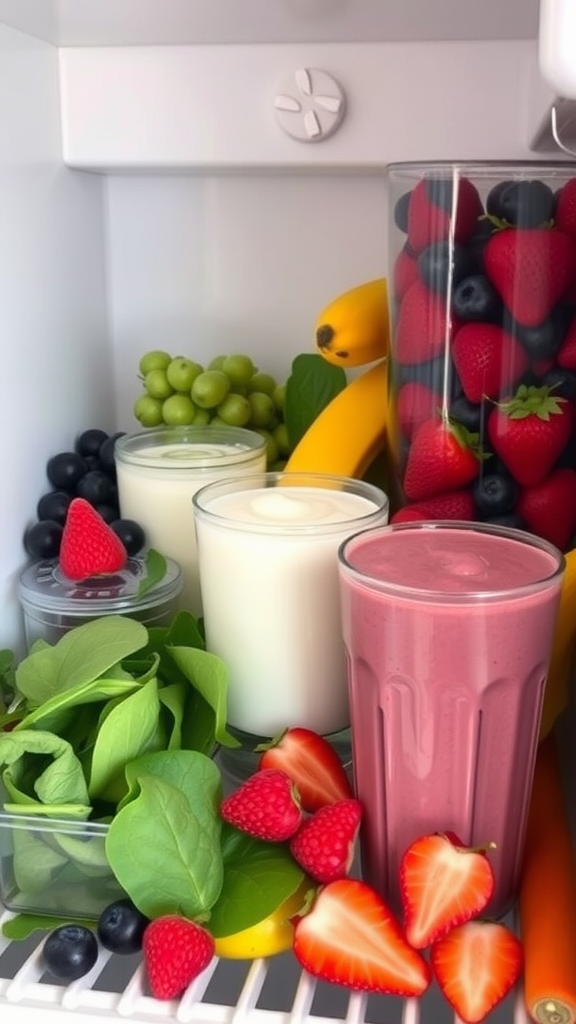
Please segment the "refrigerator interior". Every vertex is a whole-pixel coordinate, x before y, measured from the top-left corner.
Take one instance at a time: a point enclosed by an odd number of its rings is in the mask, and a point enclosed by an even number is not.
[[[206,362],[220,353],[247,352],[263,368],[284,379],[297,352],[313,350],[313,322],[329,299],[359,282],[386,275],[386,198],[384,166],[394,159],[564,159],[547,127],[554,94],[539,76],[537,54],[538,0],[435,0],[154,0],[0,0],[0,296],[4,365],[1,420],[4,439],[0,456],[5,496],[0,537],[0,646],[23,652],[22,621],[16,598],[16,578],[25,558],[21,537],[46,486],[45,463],[52,453],[68,449],[83,428],[133,430],[138,358],[148,349],[161,348]],[[64,989],[41,979],[35,943],[0,945],[0,1005],[4,1022],[109,1020],[227,1022],[371,1021],[392,1024],[450,1020],[439,1004],[350,996],[301,976],[289,956],[267,964],[218,964],[175,1006],[146,999],[137,963],[100,963],[90,975]],[[300,69],[322,69],[335,79],[345,96],[345,117],[333,134],[316,141],[295,141],[275,117],[274,99]],[[519,995],[509,999],[493,1021],[523,1024],[526,1019]]]

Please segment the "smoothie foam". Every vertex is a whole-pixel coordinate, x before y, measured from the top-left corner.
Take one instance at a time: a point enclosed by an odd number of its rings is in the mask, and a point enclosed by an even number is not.
[[[345,564],[341,565],[343,621],[350,684],[355,778],[359,797],[366,807],[362,862],[366,877],[398,906],[398,869],[403,852],[414,839],[426,832],[452,830],[467,844],[497,843],[491,857],[497,881],[491,913],[503,914],[513,901],[517,886],[544,687],[561,584],[561,554],[512,530],[498,533],[438,526],[417,528],[370,531],[351,540],[344,550]]]

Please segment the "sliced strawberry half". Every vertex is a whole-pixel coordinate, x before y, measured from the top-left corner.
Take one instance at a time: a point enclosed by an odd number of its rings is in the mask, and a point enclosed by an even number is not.
[[[65,576],[74,581],[81,581],[96,575],[116,573],[124,568],[128,560],[126,548],[117,535],[88,501],[82,498],[74,498],[69,504],[62,537],[59,558],[59,566]]]
[[[310,911],[298,920],[295,926],[293,946],[295,955],[302,966],[315,977],[353,989],[405,996],[420,996],[427,988],[431,979],[431,970],[423,957],[407,943],[399,922],[375,890],[362,881],[347,878],[332,882],[322,888]]]
[[[511,990],[520,976],[523,965],[523,952],[521,944],[517,937],[501,923],[485,921],[470,921],[453,930],[431,947],[431,961],[436,979],[445,997],[460,1019],[468,1024],[480,1024]]]
[[[494,874],[484,849],[466,847],[451,833],[426,835],[413,842],[403,856],[400,868],[400,881],[406,938],[415,949],[423,949],[446,934],[453,928],[480,914],[487,905],[494,891]]]

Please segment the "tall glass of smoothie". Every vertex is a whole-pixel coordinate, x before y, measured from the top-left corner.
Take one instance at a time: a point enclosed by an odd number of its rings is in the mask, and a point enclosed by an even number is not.
[[[552,545],[525,532],[472,522],[406,522],[360,533],[346,540],[339,549],[342,619],[350,693],[353,760],[356,791],[365,806],[362,858],[363,874],[399,911],[399,865],[405,849],[422,834],[452,830],[467,845],[497,844],[490,856],[497,886],[489,910],[498,917],[509,909],[517,892],[543,696],[564,569],[563,555]]]
[[[337,554],[340,543],[357,530],[388,522],[388,498],[378,487],[350,478],[326,475],[270,472],[207,485],[193,497],[202,599],[207,648],[225,660],[229,670],[228,722],[247,752],[291,726],[307,727],[325,735],[334,735],[349,727],[349,710],[343,641],[341,637]],[[233,766],[241,773],[241,750]]]
[[[122,517],[138,521],[145,531],[148,544],[177,562],[182,569],[183,585],[179,600],[179,608],[200,616],[202,611],[192,504],[192,495],[207,483],[224,478],[239,478],[266,468],[266,442],[259,433],[245,429],[213,425],[192,426],[166,427],[124,435],[117,440],[115,450],[120,511]]]

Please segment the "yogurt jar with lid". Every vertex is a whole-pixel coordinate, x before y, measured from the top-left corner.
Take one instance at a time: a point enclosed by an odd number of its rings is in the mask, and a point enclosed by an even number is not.
[[[147,626],[168,625],[176,613],[182,585],[182,573],[179,564],[170,558],[166,558],[166,570],[163,577],[147,588],[143,587],[148,577],[148,560],[144,554],[129,558],[123,570],[107,575],[98,575],[80,582],[71,581],[61,571],[57,560],[41,560],[29,565],[21,572],[18,583],[18,596],[24,615],[25,638],[28,649],[39,638],[53,645],[68,631],[94,618],[109,615],[125,615],[138,620]]]

